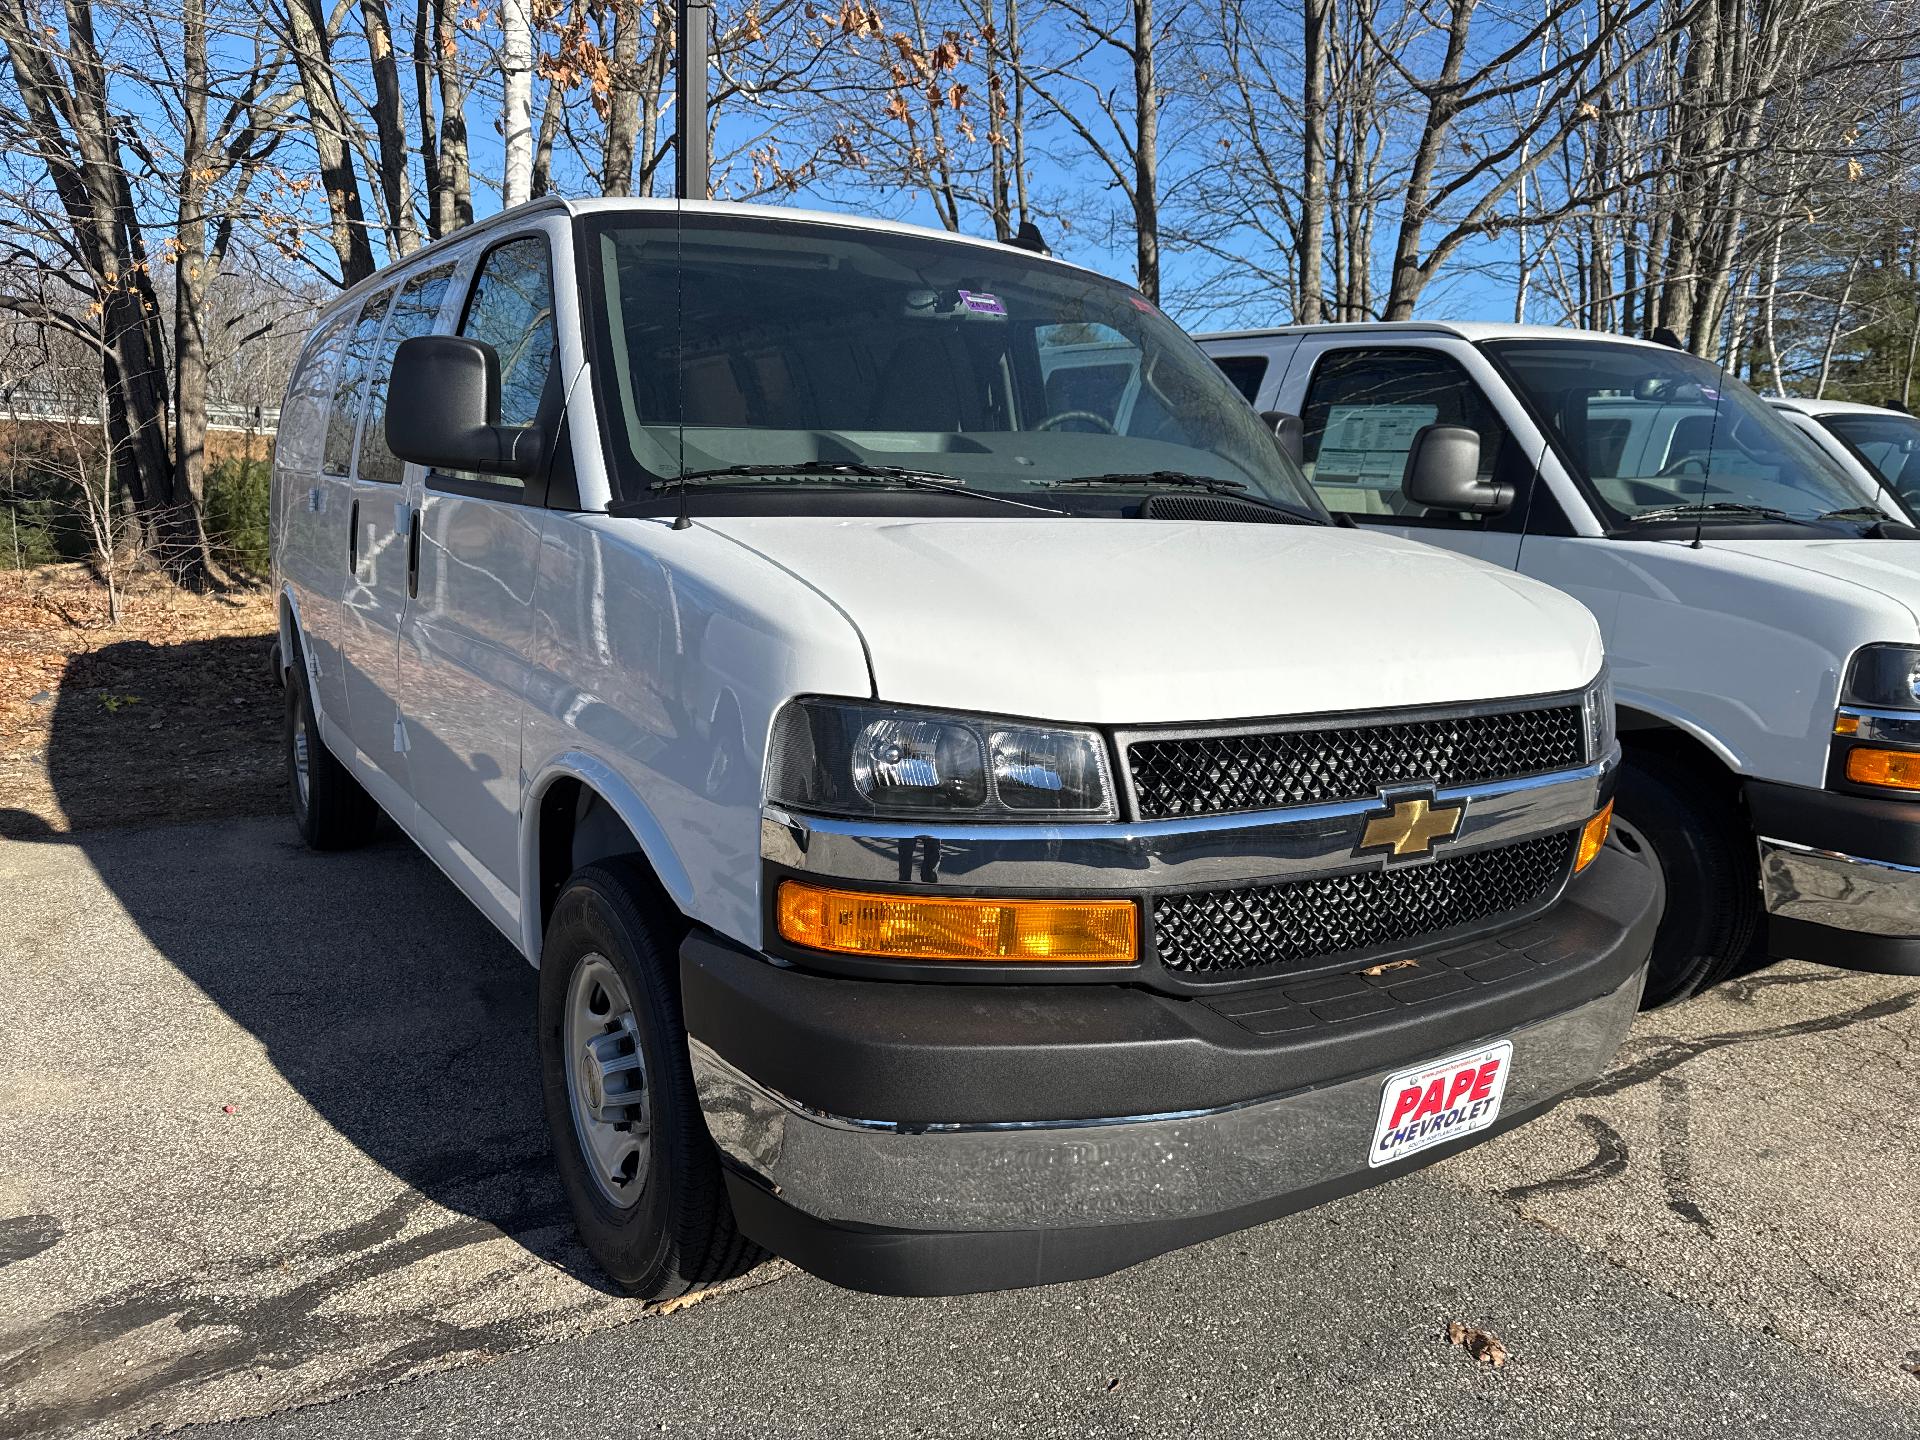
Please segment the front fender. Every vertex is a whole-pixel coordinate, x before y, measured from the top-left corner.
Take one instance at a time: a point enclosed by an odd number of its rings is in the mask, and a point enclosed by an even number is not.
[[[538,835],[542,802],[554,783],[564,778],[574,779],[594,792],[624,823],[666,894],[684,914],[693,910],[694,890],[688,871],[661,823],[631,784],[603,760],[585,751],[568,750],[546,763],[529,787],[521,816],[521,896],[522,952],[533,965],[539,965],[542,939],[541,907],[538,902],[540,854]]]

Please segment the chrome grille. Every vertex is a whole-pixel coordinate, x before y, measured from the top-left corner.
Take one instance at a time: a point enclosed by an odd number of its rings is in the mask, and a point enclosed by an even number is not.
[[[1159,895],[1151,907],[1160,964],[1176,973],[1205,977],[1282,966],[1381,948],[1524,911],[1552,897],[1571,868],[1577,834],[1571,830],[1409,866],[1388,867],[1272,885]]]
[[[1499,712],[1365,724],[1253,732],[1130,738],[1126,750],[1137,814],[1144,819],[1238,813],[1297,805],[1365,799],[1401,783],[1442,787],[1487,782],[1583,765],[1585,720],[1578,703]]]

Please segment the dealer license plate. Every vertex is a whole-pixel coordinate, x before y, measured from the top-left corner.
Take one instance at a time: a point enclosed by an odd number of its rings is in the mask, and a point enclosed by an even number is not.
[[[1512,1042],[1504,1041],[1393,1075],[1385,1083],[1368,1162],[1371,1167],[1385,1166],[1430,1148],[1483,1130],[1497,1121],[1512,1061]]]

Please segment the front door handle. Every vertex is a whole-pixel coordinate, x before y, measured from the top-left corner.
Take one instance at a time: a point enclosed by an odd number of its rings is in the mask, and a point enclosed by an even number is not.
[[[420,550],[420,537],[422,516],[419,507],[414,507],[409,514],[409,532],[407,566],[407,591],[409,598],[417,598],[418,592]]]
[[[349,519],[349,534],[348,557],[350,571],[357,571],[359,502],[356,497],[350,506]]]

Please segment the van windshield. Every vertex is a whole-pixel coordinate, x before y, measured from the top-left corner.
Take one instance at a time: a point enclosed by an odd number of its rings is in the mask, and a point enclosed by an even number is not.
[[[958,489],[1056,502],[1091,488],[1148,490],[1183,484],[1241,494],[1323,520],[1323,508],[1261,420],[1184,332],[1128,287],[1011,249],[823,224],[662,213],[589,216],[583,223],[586,287],[602,410],[622,495],[631,500],[684,473],[729,486],[797,492],[826,487],[885,486],[888,471],[952,481]]]
[[[1749,523],[1756,518],[1818,519],[1838,515],[1873,521],[1864,497],[1828,458],[1748,388],[1705,360],[1676,350],[1595,340],[1513,340],[1486,344],[1553,435],[1560,453],[1587,483],[1610,524],[1623,525],[1678,509],[1708,525]]]
[[[1910,505],[1920,500],[1920,418],[1890,413],[1883,415],[1850,412],[1820,415],[1817,422],[1838,437],[1851,453]]]

